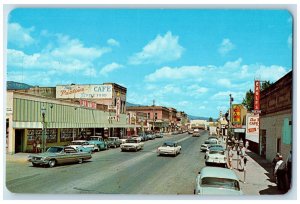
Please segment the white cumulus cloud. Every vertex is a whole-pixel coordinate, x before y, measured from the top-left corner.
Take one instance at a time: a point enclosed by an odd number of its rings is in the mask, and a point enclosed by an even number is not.
[[[16,23],[9,23],[8,26],[8,42],[12,43],[17,46],[22,48],[26,46],[28,46],[34,43],[34,40],[32,36],[31,37],[31,32],[34,31],[34,27],[28,28],[23,28],[20,24]]]
[[[108,75],[108,73],[112,72],[118,69],[123,67],[124,66],[117,63],[113,62],[113,63],[106,65],[100,70],[100,74],[106,76]]]
[[[200,79],[202,75],[200,74],[202,73],[204,69],[203,67],[195,66],[185,66],[177,68],[173,68],[169,67],[165,66],[167,67],[163,67],[157,70],[153,73],[146,76],[145,79],[147,81],[152,81],[152,82],[161,80],[172,79],[176,80],[177,79],[196,78]]]
[[[220,45],[218,50],[221,55],[225,55],[236,47],[235,46],[230,40],[231,39],[225,38],[227,39],[223,39],[222,43]]]
[[[111,38],[107,40],[107,44],[111,46],[120,46],[120,43],[116,40]]]
[[[176,60],[180,58],[184,50],[184,48],[178,43],[179,37],[177,36],[173,36],[171,32],[167,32],[163,37],[159,35],[153,40],[146,45],[141,52],[136,53],[132,56],[129,59],[129,63],[132,64],[138,65],[139,64],[147,64],[152,63],[159,64],[164,62],[168,62]]]

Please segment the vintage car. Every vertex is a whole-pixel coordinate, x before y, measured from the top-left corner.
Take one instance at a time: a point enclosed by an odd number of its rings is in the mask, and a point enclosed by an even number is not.
[[[193,134],[193,129],[189,129],[188,132],[188,134]]]
[[[181,149],[181,147],[177,142],[173,141],[165,141],[162,146],[160,146],[157,150],[158,155],[171,155],[175,156],[180,153]]]
[[[126,140],[131,138],[131,136],[123,136],[123,137],[119,139],[121,143],[122,144],[126,143]]]
[[[200,130],[198,129],[194,129],[192,136],[195,137],[200,137]]]
[[[225,149],[222,147],[210,147],[208,151],[206,152],[205,157],[205,163],[207,166],[211,165],[215,165],[219,166],[226,167],[227,163],[227,159],[225,153]]]
[[[156,138],[163,138],[163,133],[161,132],[157,133],[155,135]]]
[[[92,158],[91,153],[85,152],[79,152],[75,149],[71,147],[58,146],[55,146],[48,148],[46,152],[37,154],[33,154],[28,156],[28,161],[32,163],[33,166],[46,165],[50,166],[48,167],[53,167],[57,165],[57,164],[72,163],[81,163],[86,160],[88,160]]]
[[[196,177],[196,181],[195,185],[194,194],[201,195],[219,195],[223,196],[228,195],[228,196],[233,195],[243,195],[243,193],[241,189],[240,190],[239,180],[234,171],[230,169],[223,168],[217,167],[203,167]]]
[[[71,142],[68,146],[69,147],[71,147],[75,149],[80,152],[88,152],[92,153],[94,151],[99,151],[99,147],[97,145],[93,144],[88,144],[90,143],[86,140],[75,140]]]
[[[87,142],[91,145],[96,145],[98,146],[98,150],[107,150],[108,148],[107,143],[103,140],[102,136],[90,136],[90,138]]]
[[[155,139],[155,135],[151,133],[147,133],[146,136],[148,139],[148,140],[152,140]]]
[[[107,144],[110,149],[112,147],[117,148],[115,147],[120,147],[121,143],[122,143],[118,137],[109,137],[107,140]]]
[[[218,144],[218,140],[212,139],[207,139],[209,140],[205,140],[205,141],[200,147],[200,151],[204,151],[202,152],[208,151],[208,149],[209,149],[211,145],[216,144]]]
[[[127,140],[126,141],[125,143],[120,145],[121,149],[121,151],[132,151],[130,150],[136,151],[141,150],[143,149],[144,143],[139,140],[135,138],[131,138]]]

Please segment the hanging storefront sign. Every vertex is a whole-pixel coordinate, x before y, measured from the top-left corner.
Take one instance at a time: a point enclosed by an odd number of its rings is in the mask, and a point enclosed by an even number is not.
[[[232,119],[232,124],[235,126],[236,125],[240,126],[238,125],[241,125],[241,109],[240,104],[236,104],[232,105],[233,114]]]
[[[260,109],[260,82],[259,80],[255,80],[254,95],[254,110],[259,111]]]
[[[75,99],[73,98],[80,99],[88,99],[86,98],[92,99],[90,98],[97,99],[111,99],[112,97],[112,92],[113,88],[112,85],[57,85],[56,88],[56,98],[68,98]]]
[[[259,143],[259,115],[249,114],[247,114],[246,118],[247,123],[246,124],[246,140],[249,140],[254,142]]]
[[[93,109],[97,109],[97,104],[94,102],[89,101],[85,100],[80,100],[80,106],[81,106]]]

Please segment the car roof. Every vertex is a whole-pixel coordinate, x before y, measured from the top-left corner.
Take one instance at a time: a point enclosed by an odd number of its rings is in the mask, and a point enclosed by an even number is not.
[[[208,149],[214,151],[219,151],[220,150],[224,151],[224,147],[220,146],[213,146]]]
[[[219,167],[206,167],[208,166],[201,168],[201,178],[208,177],[225,178],[236,180],[239,180],[236,175],[234,171],[230,169]]]
[[[87,140],[74,140],[71,142],[87,142]]]
[[[164,144],[177,144],[177,142],[175,141],[164,141]]]

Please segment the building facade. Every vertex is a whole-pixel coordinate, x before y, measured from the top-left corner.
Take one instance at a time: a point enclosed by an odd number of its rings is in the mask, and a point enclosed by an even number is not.
[[[95,99],[92,97],[57,97],[57,87],[35,87],[27,90],[13,91],[15,90],[7,91],[6,96],[6,144],[7,153],[13,154],[19,152],[33,152],[38,142],[43,144],[43,146],[66,145],[71,141],[77,139],[88,139],[93,135],[100,135],[106,138],[112,136],[122,137],[126,134],[126,129],[137,127],[126,123],[126,88],[120,86],[116,84],[109,83],[103,85],[112,87],[107,98],[103,99]],[[80,93],[76,89],[70,88],[68,93]]]
[[[268,160],[271,161],[275,156],[277,152],[281,153],[285,160],[288,156],[289,152],[292,148],[293,134],[292,125],[293,117],[292,113],[293,111],[293,107],[292,103],[293,97],[292,84],[293,72],[291,71],[266,89],[260,93],[260,105],[261,109],[260,120],[260,136],[259,140],[260,148],[260,154]]]

